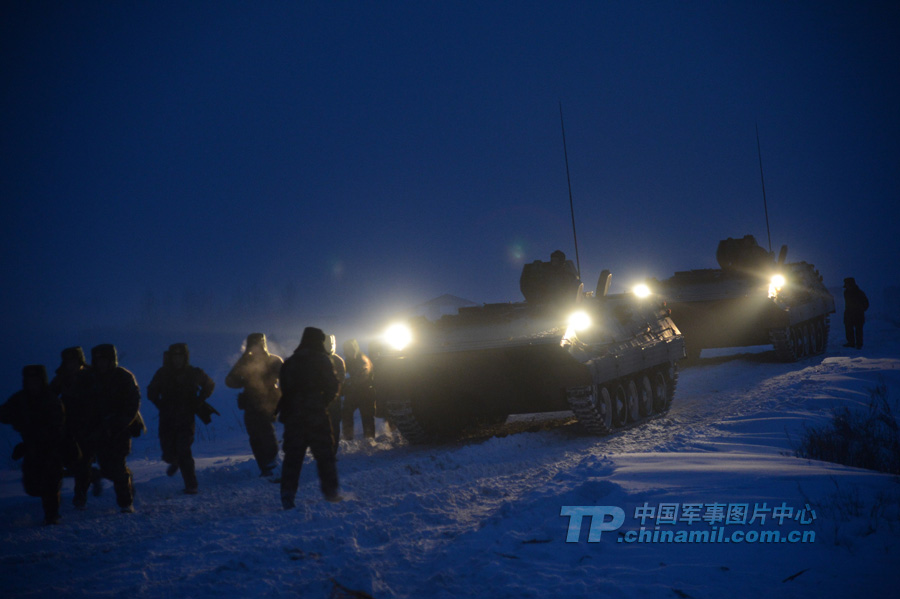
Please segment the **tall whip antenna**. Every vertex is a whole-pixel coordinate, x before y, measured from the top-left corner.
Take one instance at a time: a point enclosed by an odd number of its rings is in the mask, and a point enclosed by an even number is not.
[[[764,207],[767,231],[769,252],[771,255],[772,251],[772,247],[767,206],[763,169],[758,128],[758,124],[756,124],[756,133],[761,180],[764,203]]]
[[[561,100],[559,102],[560,116],[566,168],[571,215],[576,258],[576,264],[579,278],[581,277],[580,262],[577,241],[572,193],[572,190],[570,177],[564,124]]]

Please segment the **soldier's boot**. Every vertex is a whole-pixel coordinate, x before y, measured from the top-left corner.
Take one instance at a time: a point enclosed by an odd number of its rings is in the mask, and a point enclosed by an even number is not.
[[[273,483],[280,483],[282,478],[282,465],[276,456],[276,458],[264,465],[261,469],[260,478],[266,478]]]
[[[90,480],[84,480],[76,476],[73,499],[73,506],[78,510],[82,510],[86,509],[88,488],[90,487]]]
[[[51,525],[58,524],[60,520],[59,507],[60,509],[60,492],[55,493],[42,495],[42,505],[45,515],[44,524]]]
[[[364,405],[360,407],[360,414],[364,438],[369,439],[374,439],[376,430],[375,423],[375,406],[374,402],[367,400]]]
[[[287,455],[282,467],[282,477],[280,483],[280,492],[282,505],[285,510],[293,509],[295,506],[295,497],[299,485],[300,473],[302,469],[302,456],[299,462]]]
[[[170,477],[174,476],[174,475],[179,469],[178,463],[177,465],[173,463],[168,466],[166,471],[166,475]]]
[[[103,478],[101,472],[98,468],[92,467],[90,474],[90,480],[92,492],[93,496],[98,497],[103,494]]]
[[[375,416],[367,414],[368,415],[363,416],[362,423],[363,421],[363,437],[367,439],[375,439]]]
[[[350,441],[354,440],[355,432],[354,411],[349,410],[347,407],[342,415],[341,428],[341,433],[343,440]]]
[[[87,497],[87,493],[85,489],[84,492],[79,492],[77,489],[73,497],[73,505],[77,510],[82,511],[86,509]]]
[[[333,460],[325,459],[318,459],[318,456],[316,460],[321,492],[325,499],[330,502],[340,502],[342,498],[339,493],[339,487],[336,464]]]
[[[198,493],[198,483],[193,462],[191,459],[190,463],[185,462],[181,470],[185,486],[184,493],[193,495]]]
[[[132,482],[132,476],[129,470],[126,476],[114,481],[114,487],[117,503],[123,513],[134,513],[133,503],[134,495],[134,490]]]

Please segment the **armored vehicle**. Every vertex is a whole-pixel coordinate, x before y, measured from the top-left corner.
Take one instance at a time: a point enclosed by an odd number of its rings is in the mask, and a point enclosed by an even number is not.
[[[390,420],[410,443],[423,443],[457,436],[466,429],[501,423],[511,414],[566,411],[571,410],[590,433],[602,434],[631,425],[668,409],[677,383],[677,361],[684,356],[683,339],[664,306],[650,298],[640,299],[633,294],[609,295],[610,272],[601,273],[596,291],[586,293],[572,263],[556,251],[550,262],[537,261],[525,265],[519,285],[526,301],[459,308],[458,314],[446,315],[433,322],[421,318],[391,327],[376,365],[376,391],[379,402],[385,402]]]
[[[752,234],[739,239],[728,238],[719,242],[716,255],[720,268],[677,272],[670,279],[650,284],[666,299],[674,321],[684,335],[688,358],[699,358],[701,349],[764,345],[773,345],[777,359],[788,362],[825,352],[829,330],[829,315],[835,311],[834,300],[814,266],[805,262],[786,263],[787,246],[783,246],[777,259],[758,244]]]

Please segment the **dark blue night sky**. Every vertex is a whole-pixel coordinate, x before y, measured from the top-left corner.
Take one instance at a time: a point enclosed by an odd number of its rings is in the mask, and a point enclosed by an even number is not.
[[[790,245],[789,259],[816,263],[831,287],[851,275],[876,298],[884,286],[900,282],[898,227],[900,192],[900,8],[893,2],[4,2],[2,10],[2,249],[4,331],[23,336],[140,324],[216,328],[242,336],[251,330],[356,323],[447,292],[479,302],[518,301],[520,265],[561,249],[574,258],[559,110],[563,103],[583,278],[593,282],[603,267],[614,272],[614,289],[645,276],[667,277],[677,270],[714,266],[717,240],[751,233],[766,244],[755,127],[759,128],[774,246]]]

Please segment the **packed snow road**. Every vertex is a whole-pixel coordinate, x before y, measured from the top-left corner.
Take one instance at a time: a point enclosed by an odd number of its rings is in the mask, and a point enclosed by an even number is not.
[[[337,597],[351,589],[376,597],[454,597],[466,595],[505,597],[583,596],[600,590],[618,596],[831,596],[881,591],[897,579],[893,568],[900,524],[896,513],[898,486],[893,477],[791,457],[793,443],[808,425],[826,422],[831,407],[866,403],[866,389],[881,382],[900,390],[900,354],[887,333],[874,351],[850,355],[834,345],[824,358],[783,365],[751,357],[709,360],[682,371],[671,411],[641,426],[603,438],[587,437],[573,419],[561,413],[544,422],[518,418],[505,431],[536,430],[439,446],[413,447],[382,434],[375,442],[343,442],[338,464],[345,501],[334,505],[321,500],[311,457],[304,466],[297,510],[282,511],[277,486],[259,478],[240,426],[229,426],[227,416],[195,443],[201,495],[183,496],[179,478],[166,478],[153,432],[137,442],[130,464],[135,473],[137,514],[118,514],[110,489],[81,512],[71,509],[71,481],[65,487],[62,525],[43,527],[39,501],[22,495],[12,463],[3,472],[0,575],[7,597],[94,596],[166,597],[267,596]],[[598,543],[587,543],[587,525],[578,543],[566,543],[568,518],[560,516],[562,506],[620,506],[628,516],[632,530],[636,505],[685,502],[812,505],[817,511],[816,542],[808,545],[623,544],[621,534],[607,532]]]

